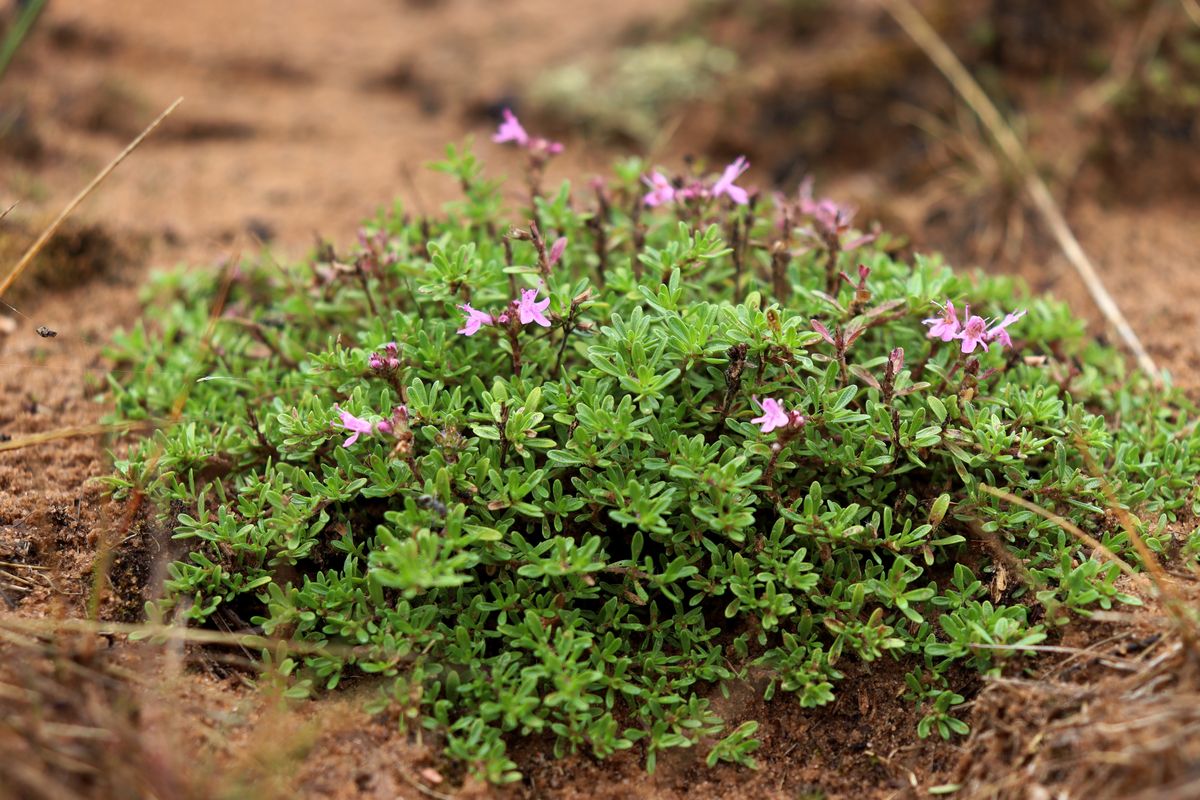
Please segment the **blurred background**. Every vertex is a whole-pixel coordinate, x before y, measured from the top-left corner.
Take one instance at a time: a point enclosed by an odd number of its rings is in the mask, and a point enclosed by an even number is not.
[[[719,161],[746,153],[760,188],[792,190],[804,174],[927,247],[947,249],[956,262],[1015,265],[1041,234],[1023,208],[1017,183],[974,118],[929,61],[876,0],[615,0],[599,3],[546,0],[347,0],[338,3],[226,0],[167,5],[151,0],[50,0],[24,37],[0,79],[0,185],[8,202],[21,201],[18,217],[70,195],[176,96],[186,102],[88,206],[87,216],[112,228],[213,251],[248,230],[289,247],[321,234],[343,238],[367,212],[400,196],[412,210],[433,209],[454,187],[423,169],[449,142],[474,133],[481,156],[498,172],[514,171],[512,156],[488,141],[500,108],[510,104],[530,126],[569,143],[551,177],[576,177],[606,169],[613,156],[636,153],[673,167],[688,155]],[[1195,0],[925,0],[916,4],[1011,120],[1062,203],[1086,231],[1100,207],[1119,213],[1194,197],[1200,184],[1197,119],[1200,88],[1200,11]],[[22,11],[37,1],[8,4],[4,26],[11,35]]]

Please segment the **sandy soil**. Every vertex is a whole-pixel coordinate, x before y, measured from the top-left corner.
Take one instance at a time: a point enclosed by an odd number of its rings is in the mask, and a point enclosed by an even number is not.
[[[108,472],[107,438],[71,435],[31,446],[26,437],[94,425],[102,413],[103,345],[113,329],[137,317],[137,287],[148,267],[179,262],[205,265],[268,245],[282,258],[301,255],[318,235],[345,242],[365,215],[398,196],[417,211],[431,210],[455,190],[446,179],[421,169],[451,141],[473,133],[493,170],[515,171],[510,154],[485,142],[500,104],[521,102],[524,86],[545,67],[612,51],[635,31],[671,31],[686,0],[571,5],[545,0],[357,0],[338,4],[215,0],[177,10],[149,0],[77,0],[53,4],[0,86],[0,110],[17,121],[0,140],[0,204],[20,203],[0,229],[0,252],[10,264],[43,223],[150,119],[179,95],[185,104],[80,210],[80,221],[18,286],[0,315],[0,602],[5,614],[48,620],[82,615],[94,598],[105,618],[135,620],[167,537],[148,512],[104,505],[96,478]],[[420,797],[457,783],[431,747],[398,734],[393,723],[362,714],[360,689],[288,712],[245,686],[239,665],[203,652],[149,649],[71,637],[21,647],[5,681],[42,691],[39,675],[59,675],[64,664],[83,665],[91,678],[68,681],[61,722],[123,732],[113,743],[70,751],[84,763],[141,765],[107,780],[65,768],[73,780],[13,796],[212,796]],[[1063,295],[1104,334],[1086,292],[1050,242],[981,168],[982,188],[936,180],[952,172],[941,151],[904,122],[872,131],[877,144],[827,134],[863,112],[843,96],[852,90],[822,78],[836,55],[848,61],[847,28],[896,37],[858,2],[846,14],[868,14],[783,48],[778,34],[718,20],[713,29],[732,47],[763,41],[762,53],[743,53],[748,77],[720,102],[686,110],[662,157],[673,162],[688,152],[750,152],[760,184],[813,169],[827,189],[861,202],[864,214],[898,225],[922,247],[945,249],[961,261],[979,260],[979,239],[996,240],[994,268],[1019,272],[1035,287]],[[781,702],[766,707],[751,688],[729,705],[730,719],[763,718],[762,771],[704,770],[698,753],[675,753],[649,778],[633,755],[599,765],[581,756],[554,763],[536,740],[516,745],[530,780],[501,794],[516,797],[905,797],[952,777],[965,752],[937,742],[914,744],[915,711],[903,698],[902,671],[879,665],[849,677],[833,707],[808,713]],[[1130,166],[1086,165],[1057,187],[1074,227],[1151,351],[1184,387],[1200,389],[1200,339],[1189,298],[1199,289],[1200,196],[1186,179],[1163,191],[1123,192]],[[1052,111],[1063,102],[1028,79],[1027,107],[1046,109],[1030,146],[1049,163],[1064,140],[1076,144],[1084,134]],[[558,129],[571,146],[550,177],[581,176],[605,169],[613,149]],[[748,125],[740,104],[792,92],[799,110]],[[13,764],[57,750],[33,736],[13,737],[0,730],[0,755]],[[899,62],[943,106],[950,94],[909,52]],[[96,558],[111,559],[110,582],[97,596],[91,575]],[[491,796],[491,789],[467,785],[462,796]],[[13,720],[34,710],[14,700]],[[52,339],[33,333],[40,324],[58,331]]]
[[[86,209],[112,227],[169,236],[185,244],[187,257],[227,251],[231,239],[246,230],[269,231],[290,251],[305,247],[315,234],[344,239],[366,212],[401,196],[414,206],[435,204],[454,188],[447,181],[424,171],[421,165],[440,157],[447,143],[470,133],[483,140],[499,103],[516,101],[523,86],[545,65],[612,48],[630,26],[653,25],[673,17],[680,0],[650,5],[624,0],[606,3],[602,14],[563,14],[559,3],[535,0],[491,4],[480,0],[434,3],[370,0],[301,6],[281,0],[247,4],[222,0],[190,6],[186,12],[168,11],[152,0],[84,0],[52,6],[38,36],[4,83],[7,97],[27,97],[32,119],[47,152],[35,173],[52,207],[54,198],[95,171],[120,145],[178,96],[186,98],[180,110]],[[607,164],[605,154],[589,155],[588,148],[575,148],[555,166],[562,176]],[[498,147],[488,158],[503,167],[506,156]]]

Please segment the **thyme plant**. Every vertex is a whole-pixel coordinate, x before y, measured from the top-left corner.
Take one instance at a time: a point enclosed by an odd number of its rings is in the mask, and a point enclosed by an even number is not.
[[[903,659],[912,696],[929,710],[919,732],[963,733],[946,673],[956,664],[994,672],[1063,623],[1114,603],[1131,603],[1116,564],[1048,519],[994,495],[999,488],[1069,519],[1122,559],[1139,563],[1127,531],[1105,512],[1116,505],[1137,513],[1140,535],[1156,554],[1191,547],[1176,525],[1196,512],[1200,437],[1181,396],[1155,391],[1060,303],[1025,296],[1010,278],[958,275],[933,256],[903,261],[888,235],[853,230],[851,211],[804,188],[796,198],[768,197],[741,187],[742,159],[717,176],[667,174],[630,159],[608,180],[542,191],[542,167],[562,146],[530,136],[510,114],[497,138],[530,151],[530,202],[512,211],[469,147],[452,147],[438,168],[459,182],[463,196],[437,218],[414,218],[397,207],[370,220],[352,248],[321,247],[302,263],[280,267],[273,259],[161,275],[149,287],[150,316],[114,338],[114,418],[155,422],[154,433],[131,442],[109,483],[116,498],[146,494],[169,521],[181,550],[150,613],[308,643],[305,655],[283,662],[297,696],[376,676],[379,708],[443,741],[446,753],[491,782],[520,776],[506,746],[516,736],[545,735],[559,754],[580,749],[599,757],[636,747],[651,770],[664,748],[701,746],[708,759],[753,764],[755,722],[732,728],[715,714],[709,698],[748,676],[764,680],[767,698],[813,707],[831,702],[846,662]]]

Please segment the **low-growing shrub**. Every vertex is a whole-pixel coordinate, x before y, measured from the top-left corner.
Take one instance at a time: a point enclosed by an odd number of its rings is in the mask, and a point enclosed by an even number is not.
[[[600,757],[637,746],[651,769],[662,749],[703,745],[709,759],[753,764],[755,723],[726,727],[708,700],[735,681],[756,677],[778,701],[814,707],[833,700],[845,662],[904,659],[913,700],[927,704],[921,734],[963,732],[946,674],[955,663],[994,672],[1067,619],[1134,598],[1123,592],[1117,566],[1048,519],[990,493],[998,487],[1072,520],[1116,555],[1137,564],[1128,533],[1107,510],[1117,504],[1138,513],[1143,539],[1158,553],[1175,546],[1167,526],[1196,512],[1197,434],[1174,395],[1156,391],[1112,350],[1094,343],[1063,304],[1024,297],[1009,278],[958,276],[934,257],[900,262],[888,237],[851,231],[851,212],[827,200],[757,196],[740,187],[741,161],[716,178],[663,175],[631,160],[580,192],[565,183],[513,216],[469,149],[452,148],[440,168],[461,182],[464,197],[435,220],[391,211],[366,224],[356,248],[320,248],[303,264],[281,267],[274,259],[161,275],[149,289],[150,319],[115,337],[114,416],[158,423],[155,433],[131,444],[109,484],[117,498],[143,492],[167,514],[186,553],[169,568],[166,597],[148,611],[309,643],[305,654],[285,661],[295,695],[372,675],[384,678],[378,702],[408,726],[442,735],[446,752],[492,782],[519,776],[505,748],[513,735],[548,735],[557,754],[583,749]],[[534,187],[557,143],[529,138],[512,117],[499,137],[531,149]]]

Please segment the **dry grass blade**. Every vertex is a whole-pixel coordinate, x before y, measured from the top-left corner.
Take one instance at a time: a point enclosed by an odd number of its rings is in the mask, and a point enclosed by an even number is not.
[[[67,439],[78,438],[114,433],[123,433],[148,427],[154,423],[145,421],[125,423],[100,424],[77,426],[23,436],[4,442],[0,442],[0,452],[5,452]]]
[[[1002,153],[1017,171],[1034,206],[1041,215],[1067,258],[1077,272],[1102,313],[1134,355],[1141,369],[1160,386],[1164,377],[1104,284],[1096,269],[1068,225],[1063,214],[1026,151],[1003,116],[946,43],[908,0],[878,0],[933,62],[982,121]]]
[[[14,615],[0,614],[0,632],[6,630],[21,634],[39,636],[52,636],[63,633],[74,633],[100,635],[125,635],[160,641],[179,641],[192,644],[275,649],[283,646],[288,653],[303,654],[333,654],[354,652],[354,647],[278,639],[256,634],[244,634],[205,629],[197,629],[167,624],[145,623],[140,624],[68,618],[58,619],[28,618]]]
[[[182,769],[183,759],[176,759],[162,737],[148,735],[143,716],[159,697],[145,692],[150,685],[135,686],[127,680],[127,670],[119,666],[113,652],[99,645],[94,637],[57,634],[23,641],[3,637],[9,644],[0,663],[0,787],[0,797],[27,800],[60,800],[66,798],[133,797],[170,797],[186,800],[217,795],[199,791],[200,784]]]
[[[976,700],[976,711],[990,723],[975,729],[951,778],[963,787],[956,796],[1027,800],[1034,797],[1192,798],[1200,769],[1200,698],[1199,676],[1175,625],[1161,616],[1153,626],[1143,617],[1122,638],[1127,639],[1117,650],[1088,647],[1088,663],[1120,668],[1119,672],[1090,670],[1079,663],[1070,671],[1057,664],[1036,679],[1001,678],[992,680]]]
[[[74,197],[47,228],[42,233],[0,283],[0,297],[4,294],[29,265],[61,225],[88,196],[111,174],[115,168],[139,146],[145,138],[159,126],[184,100],[180,96],[125,147],[118,155],[103,168],[89,184]]]
[[[1196,25],[1200,27],[1200,3],[1195,0],[1180,0],[1181,4],[1190,20]]]
[[[1164,600],[1164,608],[1173,619],[1185,643],[1193,652],[1197,652],[1197,640],[1200,633],[1197,628],[1195,611],[1177,589],[1173,581],[1139,532],[1136,517],[1118,502],[1116,493],[1110,482],[1103,477],[1104,473],[1085,447],[1081,447],[1080,451],[1091,474],[1096,477],[1108,501],[1110,510],[1117,518],[1141,560],[1145,565]]]
[[[1153,587],[1149,580],[1099,541],[1085,532],[1069,520],[1005,490],[981,483],[980,489],[1002,500],[1024,508],[1056,524],[1088,546],[1108,560],[1117,564],[1122,571],[1136,581],[1144,589],[1148,590]]]

